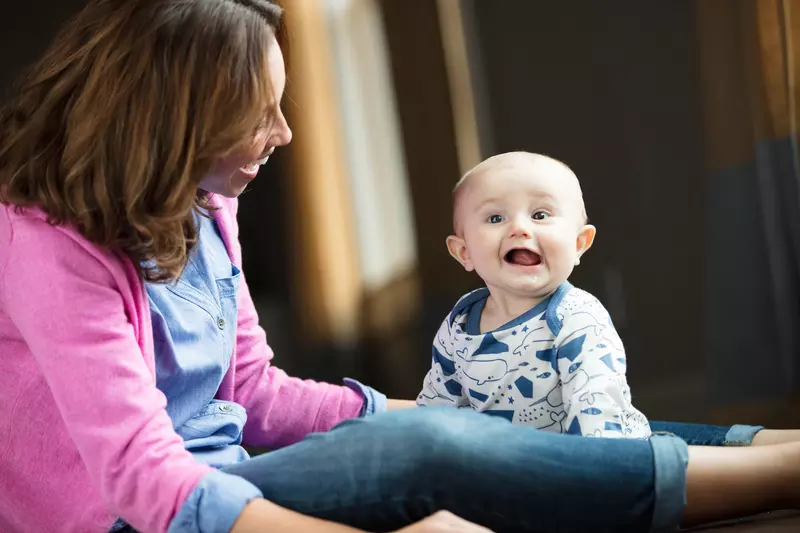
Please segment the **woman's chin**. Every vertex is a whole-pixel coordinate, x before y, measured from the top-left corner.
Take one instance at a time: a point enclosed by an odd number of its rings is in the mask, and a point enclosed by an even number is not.
[[[220,192],[222,196],[233,199],[236,198],[243,193],[246,189],[249,182],[243,183],[236,183],[238,184],[231,183],[229,187],[224,191]]]
[[[210,174],[200,182],[199,188],[218,195],[229,198],[235,198],[241,194],[246,188],[248,184],[256,178],[258,174],[258,169],[251,171],[241,168],[231,171],[227,169],[227,172],[221,169],[218,171]]]
[[[204,190],[210,193],[231,199],[235,199],[244,192],[250,181],[238,180],[233,179],[223,186],[221,186],[210,188],[200,187]]]

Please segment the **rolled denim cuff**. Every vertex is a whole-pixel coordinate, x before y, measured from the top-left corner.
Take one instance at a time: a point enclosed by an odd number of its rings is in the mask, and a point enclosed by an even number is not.
[[[387,409],[387,397],[383,394],[372,388],[363,384],[356,380],[349,378],[344,378],[344,384],[349,388],[361,394],[364,399],[364,404],[359,415],[361,417],[367,416],[386,411]]]
[[[181,506],[169,525],[167,533],[222,533],[229,532],[246,505],[252,500],[263,496],[261,491],[253,484],[241,477],[214,470],[202,477],[195,488]]]
[[[726,435],[723,446],[751,446],[754,436],[765,427],[761,426],[735,425],[730,428]]]
[[[688,445],[679,437],[664,435],[654,435],[649,440],[653,451],[655,478],[655,497],[651,530],[654,533],[674,533],[679,527],[686,501],[686,474],[688,463]]]

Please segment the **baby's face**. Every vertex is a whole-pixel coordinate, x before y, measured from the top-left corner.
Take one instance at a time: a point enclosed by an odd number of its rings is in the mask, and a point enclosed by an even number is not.
[[[468,271],[474,269],[495,295],[500,291],[511,296],[530,298],[543,298],[552,292],[569,277],[581,253],[591,245],[595,229],[585,225],[582,196],[577,179],[571,171],[557,162],[546,158],[536,159],[511,155],[470,177],[459,197],[456,215],[465,258],[458,258]]]

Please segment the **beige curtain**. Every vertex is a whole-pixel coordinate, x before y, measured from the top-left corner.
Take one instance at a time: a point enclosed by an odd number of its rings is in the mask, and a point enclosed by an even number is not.
[[[290,185],[289,227],[294,300],[300,327],[308,343],[351,343],[358,334],[361,299],[359,273],[351,204],[349,199],[341,123],[338,111],[332,63],[327,39],[322,2],[315,0],[285,0],[288,46],[290,55],[289,76],[284,106],[294,131],[291,153],[289,174],[286,178]]]

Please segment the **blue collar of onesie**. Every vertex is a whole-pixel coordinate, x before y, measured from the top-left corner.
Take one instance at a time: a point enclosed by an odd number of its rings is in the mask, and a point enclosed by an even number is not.
[[[539,315],[546,314],[543,318],[552,332],[557,335],[560,329],[560,322],[555,311],[568,291],[574,287],[566,280],[549,296],[521,315],[497,328],[494,332],[502,331],[522,324]],[[459,301],[450,316],[451,327],[457,317],[466,314],[466,321],[464,327],[465,333],[469,335],[481,335],[479,326],[481,315],[490,291],[486,288],[481,288],[470,293]]]

